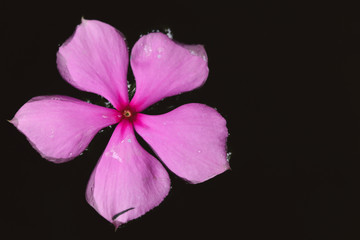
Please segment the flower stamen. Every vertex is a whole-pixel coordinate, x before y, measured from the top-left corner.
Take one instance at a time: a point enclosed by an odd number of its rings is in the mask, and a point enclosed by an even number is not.
[[[119,115],[122,120],[126,119],[132,122],[132,120],[133,122],[136,114],[135,110],[134,112],[129,106],[125,108],[121,111],[120,110],[120,115]]]
[[[125,109],[122,114],[125,118],[130,118],[132,115],[131,111],[127,109]]]

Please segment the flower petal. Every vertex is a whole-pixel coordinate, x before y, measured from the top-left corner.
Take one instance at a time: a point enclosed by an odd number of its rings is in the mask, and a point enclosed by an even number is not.
[[[28,139],[35,149],[45,158],[56,163],[60,163],[68,161],[79,155],[87,146],[98,131],[105,127],[113,124],[119,121],[118,114],[116,110],[93,105],[76,99],[64,96],[42,96],[33,98],[21,107],[10,122],[14,124]]]
[[[163,98],[179,94],[183,92],[192,90],[200,86],[205,82],[208,75],[207,56],[204,48],[200,45],[184,45],[176,43],[170,39],[167,35],[160,33],[151,33],[139,39],[132,50],[131,57],[131,64],[136,81],[136,92],[130,104],[139,112],[143,110],[147,107]]]
[[[197,183],[205,181],[230,168],[226,158],[226,141],[228,134],[226,126],[226,121],[216,110],[205,105],[192,103],[184,105],[168,113],[161,115],[152,115],[138,114],[135,124],[135,129],[154,150],[169,169],[179,176],[193,183]]]
[[[137,218],[161,203],[168,193],[170,188],[170,182],[169,177],[165,169],[160,162],[148,153],[140,146],[135,137],[132,125],[127,120],[123,120],[116,128],[89,181],[86,194],[88,203],[94,207],[96,211],[109,221],[113,223],[116,227],[133,219]]]
[[[110,101],[116,109],[120,109],[128,104],[127,74],[128,62],[128,52],[124,38],[121,33],[111,26],[102,22],[94,20],[83,20],[81,24],[77,26],[76,30],[73,36],[68,39],[59,49],[57,56],[57,64],[60,72],[64,79],[78,89],[94,93],[101,95]]]

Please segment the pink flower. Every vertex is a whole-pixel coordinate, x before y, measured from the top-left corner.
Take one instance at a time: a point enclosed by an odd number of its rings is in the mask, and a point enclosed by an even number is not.
[[[58,69],[65,80],[78,89],[98,94],[109,100],[115,109],[98,106],[65,96],[42,96],[33,98],[22,106],[11,122],[24,134],[35,149],[45,158],[55,163],[66,162],[81,154],[98,131],[110,125],[117,124],[112,136],[106,148],[92,174],[87,187],[86,198],[89,204],[106,219],[113,223],[116,227],[140,216],[160,204],[169,192],[170,182],[168,174],[160,162],[141,147],[134,134],[134,129],[153,149],[166,166],[177,175],[192,183],[199,183],[207,180],[230,168],[226,158],[226,141],[228,134],[225,119],[214,109],[202,104],[193,103],[183,105],[163,115],[149,115],[141,113],[147,107],[164,98],[192,90],[204,84],[208,76],[207,55],[202,45],[185,45],[174,42],[167,35],[160,33],[151,33],[141,37],[132,49],[130,62],[136,81],[136,91],[133,99],[129,100],[126,76],[128,67],[128,51],[123,35],[110,25],[94,20],[83,20],[76,30],[73,36],[60,47],[57,56]]]

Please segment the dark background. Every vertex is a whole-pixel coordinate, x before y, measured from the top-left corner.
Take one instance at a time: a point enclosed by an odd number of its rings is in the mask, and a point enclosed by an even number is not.
[[[355,6],[334,4],[278,4],[266,2],[228,4],[225,0],[211,3],[189,3],[181,1],[164,3],[119,1],[111,3],[100,1],[95,4],[58,2],[47,4],[27,3],[18,3],[2,6],[1,23],[2,59],[6,62],[1,67],[2,78],[1,111],[2,116],[1,199],[1,233],[9,239],[31,238],[46,239],[139,239],[144,237],[162,239],[181,237],[188,239],[316,239],[358,239],[360,131],[360,15]],[[189,102],[200,102],[216,108],[227,119],[229,131],[228,149],[232,154],[230,162],[232,169],[204,183],[192,186],[170,173],[173,189],[161,205],[140,218],[128,223],[115,232],[113,226],[94,211],[85,201],[85,191],[88,179],[113,130],[109,128],[96,136],[85,153],[71,162],[56,165],[45,160],[32,148],[23,135],[7,122],[25,102],[34,96],[52,94],[63,94],[103,105],[102,100],[96,95],[79,91],[63,81],[56,68],[56,54],[58,47],[73,33],[81,18],[103,20],[125,34],[130,50],[141,34],[170,28],[175,40],[180,42],[204,44],[209,58],[210,74],[206,84],[201,89],[164,100],[150,112],[160,113]]]

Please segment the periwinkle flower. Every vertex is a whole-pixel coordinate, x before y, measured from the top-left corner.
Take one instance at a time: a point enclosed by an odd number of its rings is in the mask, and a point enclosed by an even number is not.
[[[136,91],[133,99],[129,100],[126,76],[128,67],[128,50],[122,34],[110,25],[94,20],[83,20],[74,33],[59,49],[57,56],[57,66],[64,79],[73,86],[81,90],[101,95],[111,102],[114,108],[106,108],[64,96],[42,96],[33,98],[22,106],[11,121],[27,138],[35,149],[45,158],[55,163],[62,163],[73,159],[82,153],[99,130],[110,125],[117,124],[108,145],[99,160],[90,178],[86,193],[87,202],[100,214],[117,227],[144,214],[161,203],[170,190],[170,180],[167,172],[158,160],[142,148],[136,139],[134,129],[152,148],[165,165],[175,174],[192,183],[203,182],[229,169],[226,151],[226,141],[228,134],[225,119],[214,109],[203,104],[192,103],[183,105],[165,114],[159,115],[149,115],[142,113],[144,109],[164,98],[192,90],[204,84],[208,75],[207,55],[202,45],[184,45],[175,42],[163,33],[151,33],[141,37],[132,49],[130,62],[136,82]]]

